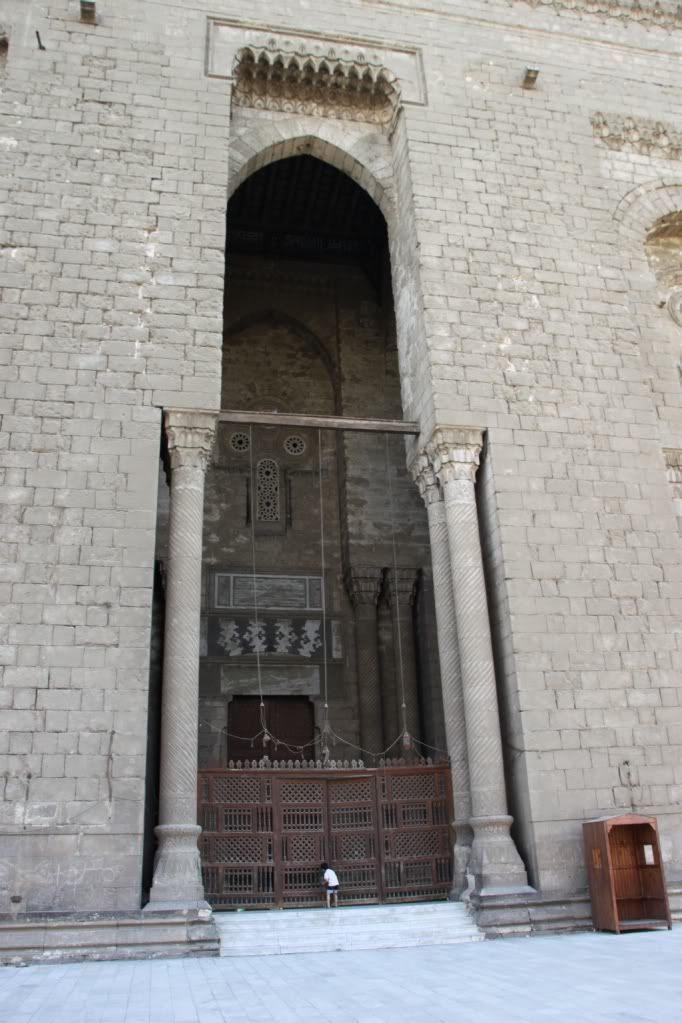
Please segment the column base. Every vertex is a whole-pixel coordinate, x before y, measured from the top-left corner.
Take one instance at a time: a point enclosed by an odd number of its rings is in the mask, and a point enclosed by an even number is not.
[[[453,851],[453,883],[450,898],[457,901],[467,887],[467,874],[470,869],[473,833],[468,818],[460,821],[454,820],[454,826],[456,839]]]
[[[197,840],[202,829],[197,825],[169,825],[158,825],[155,829],[158,845],[149,905],[144,908],[146,912],[184,909],[211,913],[210,906],[205,902]]]
[[[527,872],[510,834],[510,828],[514,818],[507,815],[472,818],[470,822],[474,832],[469,871],[475,878],[475,892],[482,894],[489,894],[506,892],[529,893],[535,891],[528,884]]]

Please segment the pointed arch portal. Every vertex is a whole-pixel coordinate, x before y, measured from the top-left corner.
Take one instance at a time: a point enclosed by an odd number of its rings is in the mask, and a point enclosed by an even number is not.
[[[402,418],[386,221],[370,194],[347,174],[307,153],[270,161],[242,180],[228,206],[222,397],[214,457],[206,478],[204,546],[205,601],[200,679],[200,769],[214,799],[214,771],[226,771],[250,749],[254,762],[266,758],[323,764],[336,759],[361,765],[365,774],[388,758],[446,756],[439,685],[427,521],[418,493],[406,473],[403,438],[419,430]],[[256,887],[266,865],[239,861],[237,834],[213,834],[214,813],[204,809],[202,838],[207,889],[214,905],[234,905],[223,889],[247,874]],[[392,890],[413,898],[447,894],[452,882],[449,839],[438,832],[438,855],[426,864],[420,845],[396,870]],[[336,835],[332,843],[349,898],[362,901],[382,896],[375,865],[358,872],[351,861],[381,840],[373,831],[365,842]],[[317,870],[315,843],[288,835],[288,868],[308,875]],[[225,841],[238,859],[225,871],[214,864]],[[446,787],[437,799],[441,830],[449,816]],[[246,904],[260,904],[257,891],[232,894]],[[304,718],[313,707],[313,733],[303,742]],[[283,899],[283,904],[306,904],[301,893]],[[261,707],[255,721],[243,715],[246,707]],[[431,772],[421,785],[442,784]],[[406,877],[421,878],[411,889]]]

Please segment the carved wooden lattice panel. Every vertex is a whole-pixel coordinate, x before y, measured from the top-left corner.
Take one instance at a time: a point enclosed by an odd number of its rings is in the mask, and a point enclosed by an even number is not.
[[[280,906],[318,906],[324,903],[320,864],[324,859],[332,863],[340,878],[342,902],[416,901],[448,897],[452,879],[452,799],[448,765],[417,765],[406,767],[332,769],[254,768],[202,771],[199,780],[199,822],[204,830],[200,842],[206,898],[215,909]]]

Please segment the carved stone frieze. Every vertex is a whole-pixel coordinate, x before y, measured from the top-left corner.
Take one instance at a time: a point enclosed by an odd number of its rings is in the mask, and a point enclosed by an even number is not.
[[[591,118],[593,134],[611,149],[635,152],[648,156],[671,160],[682,160],[682,132],[660,122],[643,118],[626,117],[619,114],[605,114],[597,111]]]
[[[363,61],[361,53],[355,61],[338,58],[332,47],[322,56],[276,48],[246,46],[237,52],[233,68],[234,87],[233,100],[236,104],[253,108],[387,124],[391,122],[399,100],[399,88],[396,77],[383,66]]]
[[[647,2],[642,4],[637,0],[524,0],[530,7],[551,7],[556,13],[570,12],[590,14],[598,17],[618,19],[625,23],[635,22],[648,27],[658,27],[669,31],[682,28],[682,8],[674,3]]]

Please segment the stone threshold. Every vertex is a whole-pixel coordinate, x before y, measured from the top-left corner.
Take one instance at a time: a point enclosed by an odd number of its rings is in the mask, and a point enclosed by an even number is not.
[[[147,913],[141,911],[76,914],[29,914],[12,918],[0,917],[0,965],[16,965],[35,963],[54,963],[105,960],[218,956],[220,952],[220,937],[213,918],[197,912],[172,910]]]

